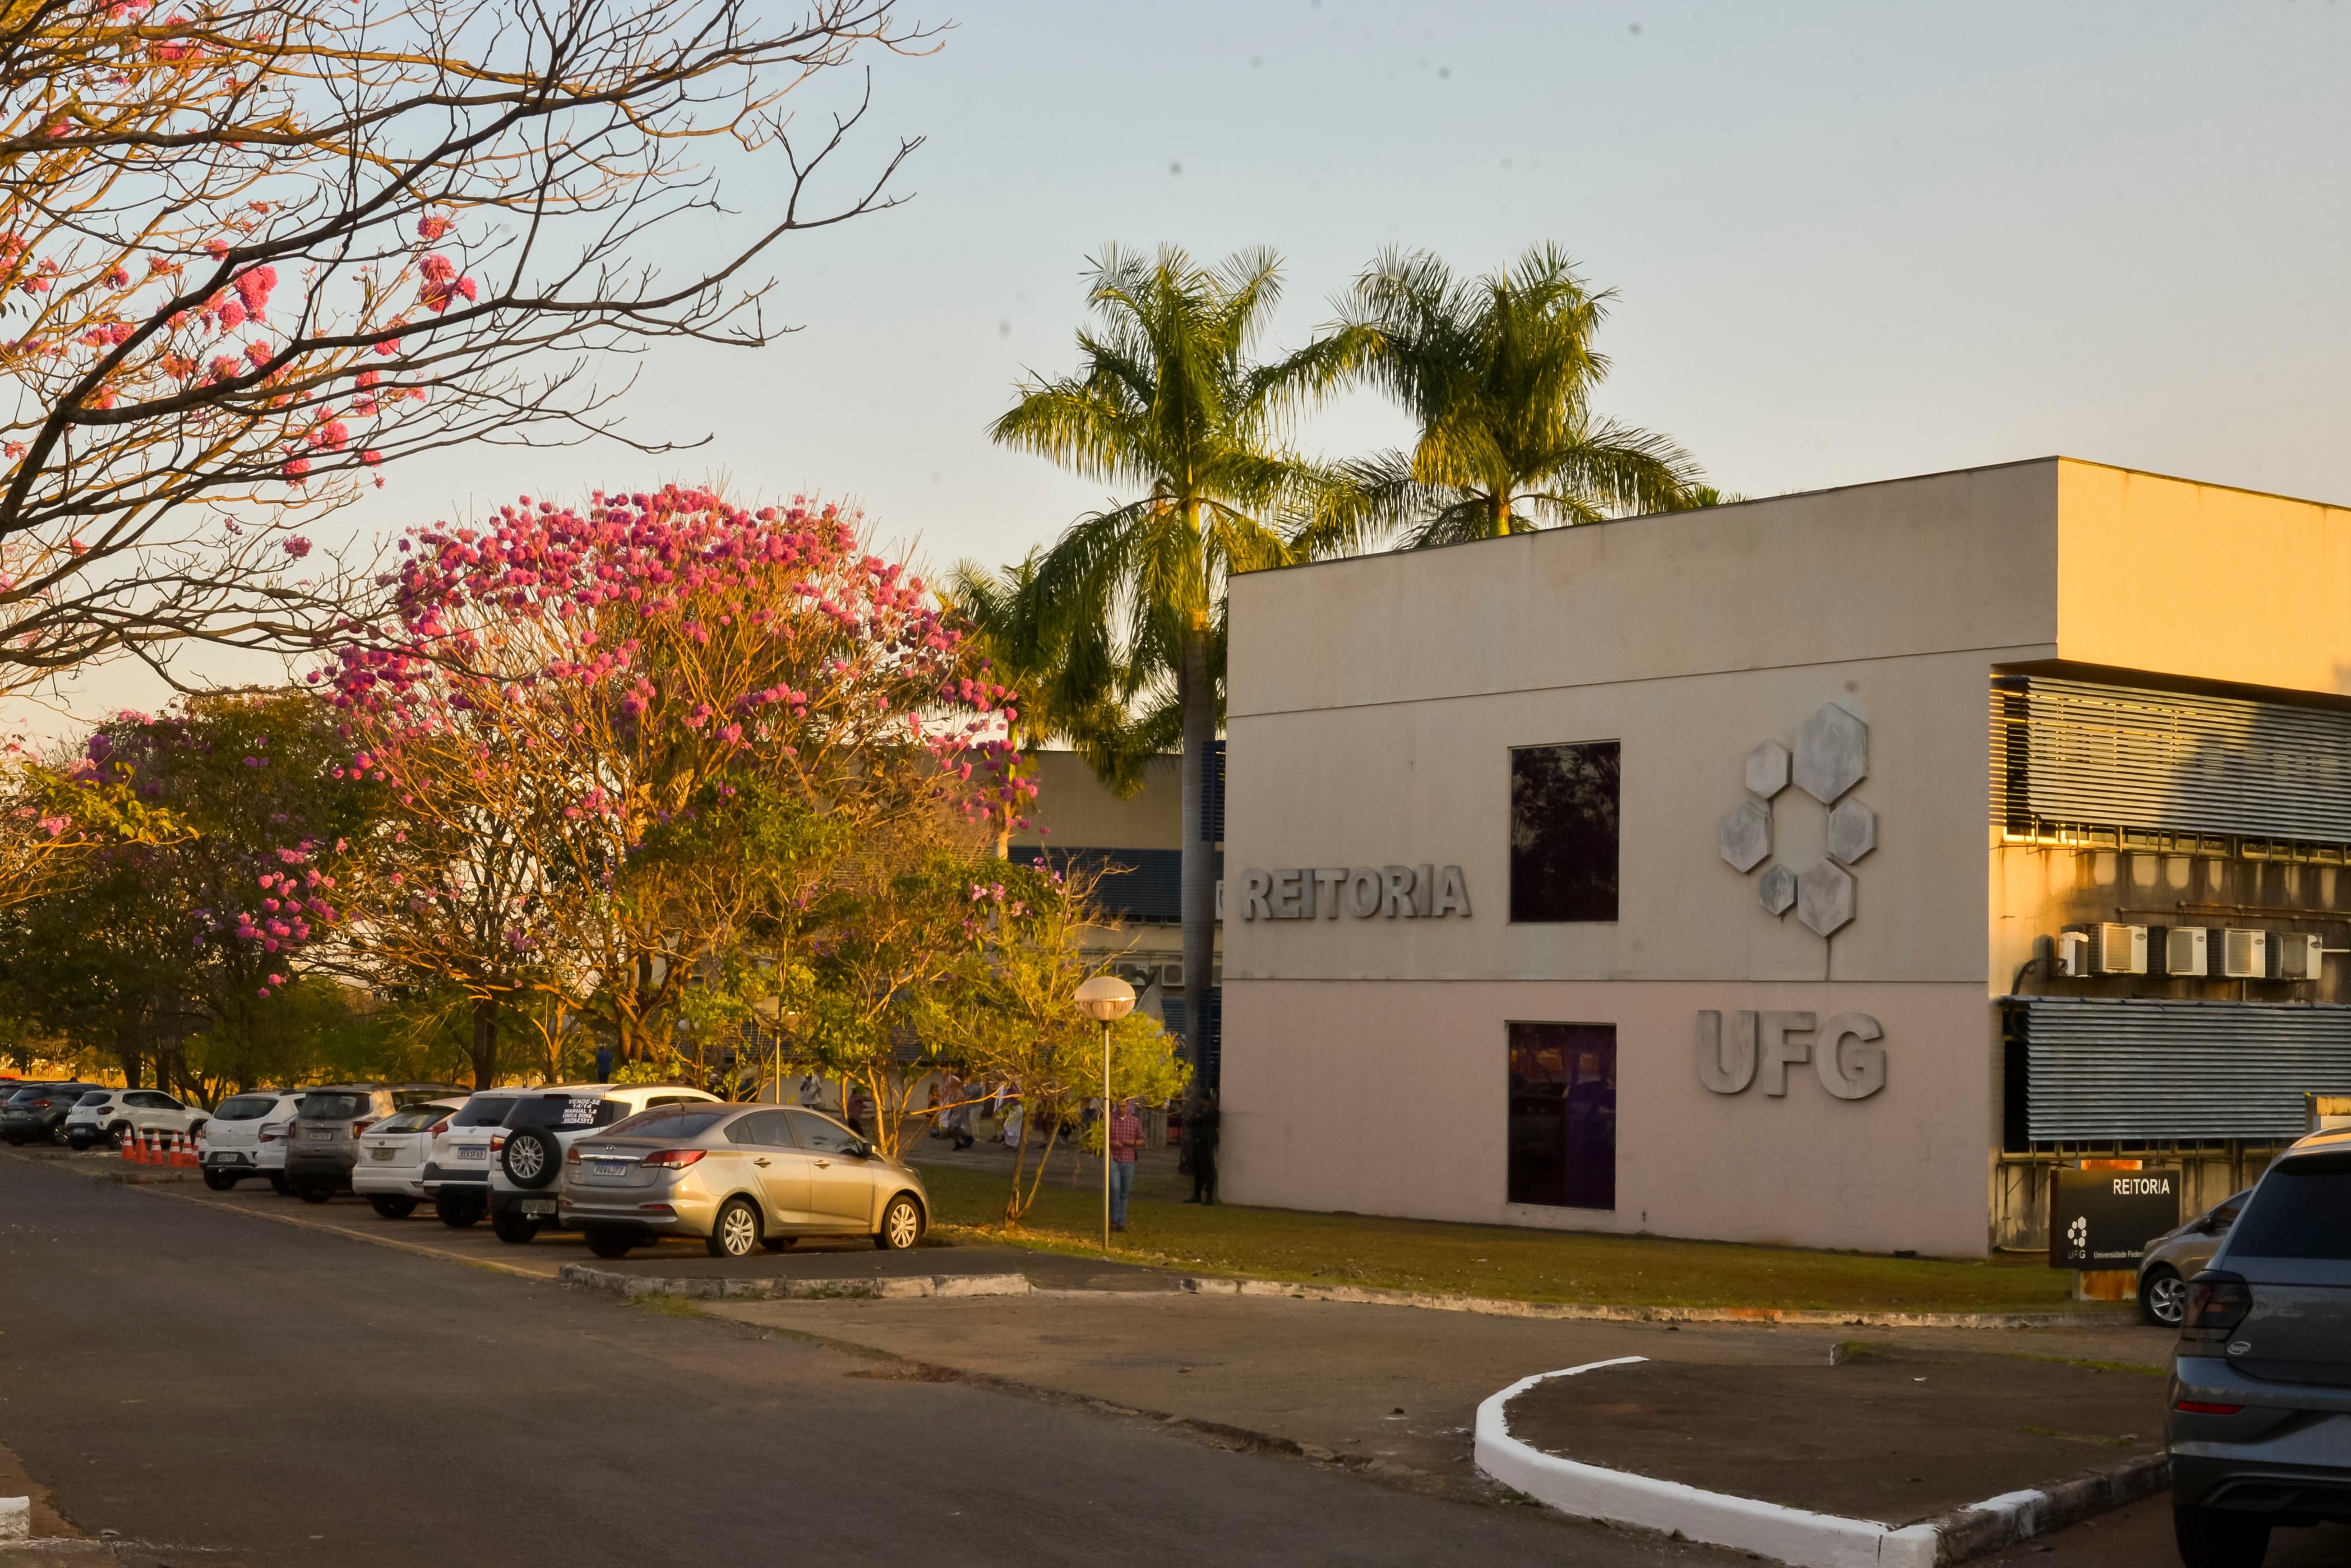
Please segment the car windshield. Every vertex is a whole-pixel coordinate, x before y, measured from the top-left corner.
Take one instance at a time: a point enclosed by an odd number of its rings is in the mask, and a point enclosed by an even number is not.
[[[303,1120],[339,1121],[353,1119],[365,1113],[369,1108],[371,1097],[363,1093],[313,1092],[303,1095],[298,1113]]]
[[[429,1127],[445,1113],[440,1108],[419,1106],[402,1110],[378,1123],[369,1129],[371,1134],[415,1133]]]
[[[259,1094],[233,1096],[222,1102],[214,1113],[214,1120],[235,1122],[258,1119],[267,1113],[277,1103],[277,1095]]]
[[[99,1090],[83,1095],[77,1103],[78,1107],[94,1107],[105,1104],[111,1097],[111,1091]]]
[[[603,1136],[683,1139],[697,1136],[730,1113],[727,1107],[697,1104],[656,1106],[614,1124]]]
[[[511,1094],[477,1095],[470,1099],[450,1120],[453,1127],[496,1127],[503,1125],[517,1097]]]
[[[2351,1151],[2329,1152],[2283,1159],[2267,1173],[2234,1228],[2227,1249],[2231,1257],[2339,1260],[2351,1260]]]
[[[29,1105],[36,1100],[46,1098],[48,1092],[45,1087],[19,1089],[4,1103],[10,1105]]]

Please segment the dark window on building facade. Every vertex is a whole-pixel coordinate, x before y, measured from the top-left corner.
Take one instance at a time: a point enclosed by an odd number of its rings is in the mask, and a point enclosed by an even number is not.
[[[1616,1043],[1614,1025],[1512,1022],[1509,1029],[1508,1197],[1510,1203],[1596,1209],[1614,1208]]]
[[[1620,743],[1604,741],[1512,748],[1511,754],[1510,919],[1513,923],[1611,922],[1617,918]]]

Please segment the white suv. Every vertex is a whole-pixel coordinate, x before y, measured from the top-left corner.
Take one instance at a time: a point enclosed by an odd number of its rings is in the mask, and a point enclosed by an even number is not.
[[[575,1084],[485,1091],[473,1097],[436,1139],[425,1184],[444,1223],[466,1227],[487,1216],[501,1240],[522,1244],[557,1221],[558,1187],[567,1149],[578,1139],[655,1105],[687,1103],[717,1103],[714,1095],[676,1084]]]
[[[247,1176],[265,1176],[280,1194],[287,1190],[284,1169],[289,1126],[300,1102],[300,1092],[262,1088],[239,1093],[224,1100],[197,1133],[198,1157],[206,1185],[215,1190],[227,1190]]]
[[[83,1096],[64,1119],[63,1131],[68,1144],[78,1151],[101,1142],[119,1142],[126,1134],[178,1133],[198,1134],[214,1114],[159,1090],[140,1088],[95,1091]]]

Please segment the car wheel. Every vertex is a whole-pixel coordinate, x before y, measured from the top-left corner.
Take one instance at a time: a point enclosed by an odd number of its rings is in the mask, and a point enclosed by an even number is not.
[[[2215,1509],[2175,1505],[2174,1511],[2176,1546],[2185,1568],[2259,1568],[2265,1555],[2271,1530],[2270,1522],[2262,1517]]]
[[[2148,1270],[2140,1281],[2138,1297],[2141,1322],[2177,1329],[2184,1317],[2186,1285],[2179,1273],[2167,1266],[2158,1265]]]
[[[301,1181],[296,1187],[296,1192],[302,1201],[318,1206],[329,1202],[334,1195],[334,1187],[332,1184],[323,1179],[313,1178]]]
[[[290,1195],[292,1191],[291,1184],[282,1173],[271,1173],[268,1178],[273,1191],[281,1196]]]
[[[618,1259],[625,1257],[637,1241],[631,1232],[605,1228],[591,1228],[585,1232],[587,1243],[592,1254],[601,1259]]]
[[[737,1259],[748,1256],[759,1244],[761,1228],[757,1209],[747,1199],[737,1197],[727,1201],[717,1213],[705,1243],[707,1251],[714,1257]]]
[[[128,1123],[119,1122],[107,1128],[107,1136],[118,1148],[132,1136],[132,1130]]]
[[[371,1196],[371,1206],[380,1217],[389,1219],[402,1219],[410,1216],[418,1205],[413,1197],[387,1194]]]
[[[215,1191],[225,1191],[232,1189],[236,1184],[237,1176],[214,1167],[207,1167],[203,1170],[203,1180],[207,1188]]]
[[[467,1228],[476,1224],[485,1217],[484,1205],[469,1197],[452,1197],[444,1196],[435,1198],[435,1214],[444,1225],[455,1228]]]
[[[770,1253],[780,1253],[795,1245],[798,1238],[793,1236],[763,1237],[761,1244]]]
[[[535,1238],[540,1228],[538,1222],[527,1218],[517,1213],[493,1214],[492,1220],[494,1232],[500,1241],[511,1244],[528,1244]]]
[[[924,1233],[924,1218],[921,1207],[911,1195],[902,1193],[893,1198],[884,1209],[880,1229],[873,1238],[877,1249],[891,1250],[909,1249],[916,1245]]]

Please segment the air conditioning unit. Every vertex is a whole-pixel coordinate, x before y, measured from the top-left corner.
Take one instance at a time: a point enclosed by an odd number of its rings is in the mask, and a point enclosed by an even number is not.
[[[1186,986],[1184,964],[1180,960],[1161,965],[1159,968],[1160,981],[1169,991],[1181,991]]]
[[[1113,973],[1139,992],[1146,988],[1155,981],[1158,967],[1152,964],[1123,961],[1113,965]]]
[[[2224,928],[2221,932],[2222,956],[2220,973],[2225,977],[2239,978],[2267,977],[2265,932],[2242,928]]]
[[[2147,971],[2148,932],[2147,926],[2102,922],[2078,928],[2086,940],[2084,973],[2094,975],[2145,975]]]
[[[2323,959],[2320,937],[2305,934],[2269,934],[2267,944],[2267,975],[2271,978],[2300,982],[2314,982],[2323,978]]]
[[[2086,957],[2088,944],[2087,934],[2078,931],[2064,931],[2054,938],[2055,973],[2060,977],[2082,977],[2089,973]]]
[[[2159,928],[2150,934],[2150,963],[2160,966],[2159,973],[2175,977],[2205,977],[2210,974],[2210,930],[2198,926]]]

